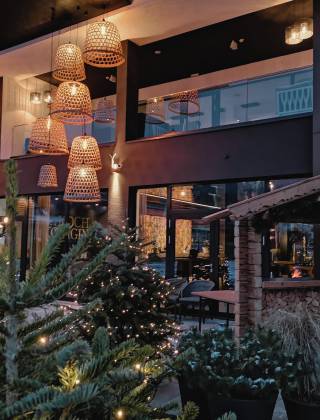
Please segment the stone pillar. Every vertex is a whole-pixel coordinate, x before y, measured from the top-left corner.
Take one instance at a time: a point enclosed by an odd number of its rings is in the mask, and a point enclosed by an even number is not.
[[[249,325],[257,326],[261,322],[262,308],[262,251],[261,234],[256,233],[254,229],[249,222],[248,229],[248,281],[249,279],[248,288],[248,307],[249,311],[248,316]]]
[[[249,281],[248,250],[248,220],[239,220],[235,222],[234,240],[235,250],[235,291],[236,295],[235,312],[235,335],[238,339],[243,334],[248,324],[248,312],[249,314],[248,305]]]
[[[116,153],[116,161],[123,166],[118,171],[112,172],[108,181],[108,220],[110,224],[120,225],[128,216],[128,200],[129,190],[126,172],[126,161],[130,158],[126,141],[137,138],[138,134],[138,94],[139,88],[138,84],[139,80],[138,67],[138,46],[129,40],[122,43],[125,59],[125,63],[117,68],[117,97],[116,101],[117,105],[116,128],[116,143],[113,152]]]

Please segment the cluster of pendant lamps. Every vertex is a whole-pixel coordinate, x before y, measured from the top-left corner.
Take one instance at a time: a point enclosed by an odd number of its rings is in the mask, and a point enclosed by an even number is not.
[[[29,151],[34,154],[51,155],[65,155],[69,154],[66,132],[64,124],[79,125],[84,127],[95,119],[98,122],[111,122],[115,120],[113,105],[110,101],[104,98],[98,102],[97,110],[93,114],[90,92],[87,86],[81,82],[86,79],[84,62],[95,67],[105,68],[116,67],[125,62],[118,30],[114,23],[104,20],[89,24],[83,54],[77,45],[69,43],[60,45],[56,52],[53,73],[53,77],[61,83],[53,96],[49,116],[37,118],[32,128],[29,145]],[[96,138],[86,135],[85,130],[83,135],[73,138],[68,163],[69,173],[65,189],[64,200],[70,202],[97,202],[101,199],[99,185],[96,172],[102,168],[100,153]],[[56,167],[51,164],[41,166],[37,185],[44,188],[58,187]]]

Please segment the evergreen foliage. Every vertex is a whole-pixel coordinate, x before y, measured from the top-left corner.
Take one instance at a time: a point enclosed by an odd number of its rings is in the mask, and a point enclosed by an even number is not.
[[[143,245],[137,238],[135,230],[123,226],[121,230],[115,229],[111,232],[102,231],[99,238],[94,238],[92,245],[92,252],[97,253],[99,249],[114,241],[120,234],[122,238],[122,248],[113,253],[113,258],[109,260],[92,275],[88,276],[87,281],[79,292],[79,301],[87,302],[98,297],[103,302],[98,311],[93,311],[84,331],[87,337],[91,336],[96,327],[106,326],[112,341],[116,343],[132,338],[143,345],[148,344],[158,346],[159,351],[164,351],[172,345],[168,337],[174,337],[178,331],[175,322],[165,315],[169,308],[169,296],[172,290],[168,282],[155,271],[147,267],[145,261],[142,257]]]
[[[97,230],[96,226],[91,227],[88,231],[69,252],[61,256],[60,260],[53,269],[48,269],[52,260],[59,252],[69,229],[68,225],[61,225],[49,240],[39,260],[31,271],[25,282],[20,282],[16,264],[16,214],[17,198],[16,167],[14,161],[10,160],[6,163],[7,181],[7,193],[6,197],[8,222],[7,229],[8,259],[2,258],[0,307],[0,358],[1,362],[0,379],[0,390],[3,403],[11,405],[26,392],[40,385],[44,386],[56,374],[53,361],[55,354],[61,347],[74,340],[74,335],[70,331],[70,326],[74,325],[89,311],[94,309],[99,302],[95,300],[86,305],[81,310],[65,314],[55,301],[62,298],[70,290],[79,284],[102,265],[106,257],[120,246],[121,239],[103,247],[89,263],[73,277],[68,276],[67,270],[82,253],[86,251]],[[35,318],[36,307],[39,315]],[[47,310],[43,309],[46,303]]]

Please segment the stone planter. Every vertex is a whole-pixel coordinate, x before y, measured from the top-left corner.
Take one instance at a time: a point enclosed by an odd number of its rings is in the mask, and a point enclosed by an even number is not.
[[[312,404],[288,398],[286,396],[282,395],[286,410],[288,418],[288,420],[320,420],[320,404]]]
[[[231,399],[216,399],[213,395],[211,399],[210,396],[208,402],[210,416],[207,420],[215,420],[223,414],[231,411],[236,414],[238,420],[272,420],[272,418],[276,402],[277,396],[274,396],[274,398],[269,400],[253,400]]]

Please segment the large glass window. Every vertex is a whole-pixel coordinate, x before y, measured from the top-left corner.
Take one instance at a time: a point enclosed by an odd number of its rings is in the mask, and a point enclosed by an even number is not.
[[[67,223],[71,226],[68,239],[65,245],[66,248],[76,242],[86,231],[95,220],[105,226],[107,222],[107,194],[104,190],[102,193],[102,202],[94,204],[83,204],[69,203],[63,202],[63,194],[43,195],[29,197],[28,201],[27,222],[27,240],[24,236],[20,239],[22,244],[27,243],[25,259],[26,259],[26,267],[30,268],[39,257],[49,239],[60,224]]]

